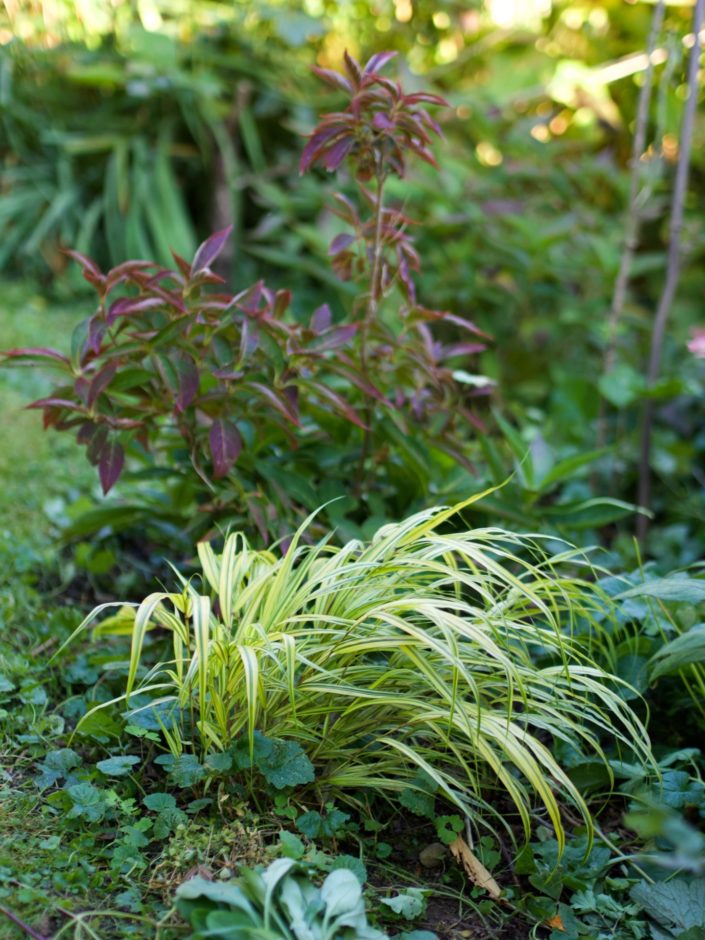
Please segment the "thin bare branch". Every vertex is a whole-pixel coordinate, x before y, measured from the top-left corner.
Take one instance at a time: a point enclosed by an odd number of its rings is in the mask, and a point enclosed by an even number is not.
[[[618,275],[615,283],[608,325],[608,334],[604,365],[604,372],[610,372],[614,365],[618,325],[625,302],[634,256],[638,245],[639,233],[641,225],[640,194],[642,175],[641,159],[645,151],[654,76],[654,50],[663,25],[665,5],[664,0],[658,0],[653,12],[651,27],[647,43],[647,62],[644,80],[639,96],[632,153],[630,164],[631,170],[629,199],[626,213],[624,243]]]
[[[681,265],[681,238],[685,197],[687,192],[693,131],[698,95],[698,80],[699,64],[702,46],[702,32],[705,19],[705,0],[696,0],[694,13],[693,42],[689,61],[687,81],[688,95],[682,119],[678,157],[671,210],[669,241],[666,278],[655,316],[647,375],[648,386],[652,388],[659,376],[666,325],[678,285]],[[650,469],[651,445],[654,411],[653,401],[647,398],[643,412],[641,447],[639,469],[638,502],[641,507],[650,508],[651,494],[651,474]],[[648,518],[640,514],[637,523],[637,535],[643,542],[648,530]]]

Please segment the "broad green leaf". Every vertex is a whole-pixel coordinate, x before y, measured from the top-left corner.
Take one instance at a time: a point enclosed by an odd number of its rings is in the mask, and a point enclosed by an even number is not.
[[[556,462],[552,468],[540,481],[540,488],[545,491],[557,483],[568,478],[572,478],[579,469],[594,462],[609,452],[609,448],[602,448],[574,455],[574,456]]]
[[[367,883],[368,877],[367,868],[359,857],[345,854],[336,856],[331,866],[331,872],[340,869],[347,869],[355,875],[359,882],[363,886]]]
[[[432,794],[415,789],[408,788],[400,793],[399,800],[402,805],[416,815],[428,818],[433,818],[435,809],[435,798]]]
[[[646,382],[642,373],[637,371],[627,364],[623,363],[614,367],[612,371],[602,375],[598,382],[599,389],[604,398],[617,408],[623,408],[638,400],[646,387]]]
[[[701,928],[705,933],[705,880],[699,879],[688,881],[682,878],[674,878],[667,882],[648,883],[642,882],[634,886],[630,892],[631,898],[661,926],[678,932],[675,936],[680,936],[681,932],[693,928]]]
[[[108,776],[124,776],[130,773],[133,766],[140,762],[140,758],[133,755],[125,755],[123,756],[114,756],[104,760],[97,762],[96,766],[99,771]]]
[[[166,767],[169,774],[179,788],[189,788],[194,786],[206,776],[206,769],[201,765],[196,756],[191,754],[183,754],[175,758],[171,754],[155,757],[155,763]]]
[[[321,888],[321,897],[326,905],[326,918],[335,918],[353,911],[357,908],[362,899],[362,889],[358,878],[349,869],[340,869],[330,873],[325,879]]]
[[[393,912],[407,920],[414,920],[421,916],[425,910],[427,902],[426,899],[426,892],[422,889],[414,888],[410,888],[391,898],[382,898],[381,903],[389,907]]]
[[[76,768],[80,765],[81,759],[77,753],[70,748],[62,748],[54,751],[50,751],[38,766],[39,773],[36,779],[37,785],[42,789],[52,786],[61,779],[65,778]]]
[[[685,667],[696,663],[705,662],[705,624],[696,624],[687,631],[664,645],[652,658],[651,679],[655,680],[661,676],[676,672]]]
[[[143,802],[147,809],[156,812],[162,812],[176,809],[176,800],[173,795],[162,792],[155,792],[144,797]]]
[[[85,782],[69,786],[66,791],[74,804],[67,814],[69,818],[82,818],[89,822],[96,822],[100,820],[106,815],[108,808],[105,792],[89,783]]]
[[[288,831],[284,830],[279,833],[280,842],[283,854],[287,857],[298,860],[304,855],[306,848],[304,842],[298,836]]]
[[[255,764],[267,782],[278,789],[300,785],[312,782],[315,776],[313,765],[299,744],[293,741],[288,741],[277,739],[268,739],[269,746],[255,755]]]
[[[696,604],[705,601],[705,579],[701,580],[681,575],[673,575],[663,578],[656,578],[635,586],[618,595],[618,600],[635,597],[652,597],[664,601]]]

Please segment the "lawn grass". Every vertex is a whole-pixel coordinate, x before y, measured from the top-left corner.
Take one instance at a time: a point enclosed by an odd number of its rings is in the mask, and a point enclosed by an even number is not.
[[[0,369],[0,412],[4,417],[5,432],[0,450],[0,529],[6,538],[37,546],[46,544],[54,537],[50,516],[60,510],[56,500],[69,498],[94,484],[95,477],[85,461],[82,451],[71,436],[44,432],[40,412],[26,410],[26,404],[47,393],[51,385],[51,374],[32,368]],[[72,330],[92,301],[88,298],[54,305],[21,284],[2,282],[0,286],[0,349],[27,346],[50,346],[68,350]]]

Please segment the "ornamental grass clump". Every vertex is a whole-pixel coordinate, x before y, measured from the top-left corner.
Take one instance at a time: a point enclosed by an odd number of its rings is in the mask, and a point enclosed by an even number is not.
[[[603,608],[604,601],[587,581],[570,577],[581,559],[576,551],[550,557],[536,538],[492,528],[449,530],[448,521],[474,498],[449,509],[431,509],[380,529],[368,543],[355,541],[336,548],[328,540],[306,545],[300,528],[284,556],[253,549],[242,534],[229,534],[220,554],[205,542],[197,546],[203,575],[181,580],[175,592],[157,592],[135,607],[125,701],[129,707],[144,707],[145,693],[161,704],[165,736],[173,755],[255,752],[263,740],[285,741],[292,756],[305,754],[311,772],[300,777],[301,788],[322,801],[334,799],[363,808],[378,797],[396,801],[414,791],[475,817],[505,814],[511,800],[527,834],[533,810],[542,806],[563,845],[562,802],[574,805],[590,829],[590,810],[555,755],[557,743],[602,757],[601,738],[624,747],[632,760],[649,762],[648,738],[641,722],[620,695],[620,681],[600,670],[571,635],[573,622]],[[148,661],[160,643],[158,629],[170,634],[169,654],[157,662]],[[238,782],[258,797],[251,775],[243,773]],[[78,629],[87,628],[107,605],[101,605]]]

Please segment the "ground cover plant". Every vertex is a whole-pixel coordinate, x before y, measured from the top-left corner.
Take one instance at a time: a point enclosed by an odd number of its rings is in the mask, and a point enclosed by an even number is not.
[[[701,292],[702,117],[696,106],[704,5],[582,3],[380,4],[253,4],[62,5],[41,2],[0,12],[0,267],[24,280],[0,285],[1,405],[9,428],[0,457],[0,937],[292,937],[696,940],[705,931],[703,546]],[[640,447],[647,440],[652,488],[647,514],[635,506]],[[650,342],[664,368],[642,375]],[[666,279],[676,296],[658,304]]]

